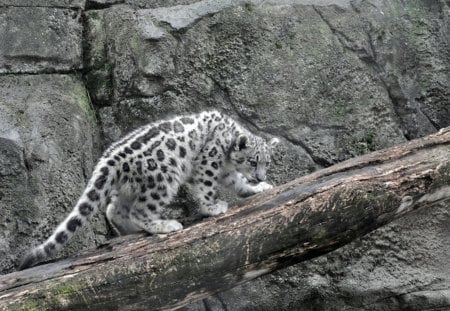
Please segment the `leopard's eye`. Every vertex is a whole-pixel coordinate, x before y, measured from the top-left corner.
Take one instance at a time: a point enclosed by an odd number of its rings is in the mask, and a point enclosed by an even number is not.
[[[249,160],[249,162],[252,167],[256,167],[257,166],[257,162],[255,161]]]

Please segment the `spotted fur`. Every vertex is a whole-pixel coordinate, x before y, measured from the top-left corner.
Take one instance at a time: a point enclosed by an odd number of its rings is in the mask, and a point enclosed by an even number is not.
[[[76,231],[86,223],[97,210],[106,208],[106,217],[117,234],[127,234],[142,231],[153,233],[165,233],[181,230],[182,226],[178,221],[171,219],[161,219],[163,211],[176,195],[180,186],[186,184],[199,203],[201,215],[211,216],[223,213],[228,209],[228,203],[216,199],[219,186],[233,186],[240,196],[248,196],[272,188],[266,181],[266,171],[271,159],[271,149],[279,140],[273,139],[268,143],[263,139],[251,133],[229,117],[216,111],[207,111],[202,113],[184,116],[149,124],[134,131],[108,148],[99,161],[86,188],[72,211],[47,240],[27,254],[21,264],[20,269],[30,267],[51,257],[66,244]]]

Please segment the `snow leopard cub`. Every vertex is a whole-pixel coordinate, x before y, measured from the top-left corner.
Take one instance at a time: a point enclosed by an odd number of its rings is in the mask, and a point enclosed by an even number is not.
[[[228,203],[217,199],[218,185],[232,186],[240,196],[247,196],[272,188],[266,181],[266,171],[271,159],[271,150],[279,141],[275,138],[268,143],[263,139],[251,133],[229,117],[217,111],[207,111],[196,114],[178,117],[149,124],[136,130],[109,147],[100,159],[86,188],[72,211],[45,242],[32,250],[23,260],[19,269],[25,269],[49,258],[65,245],[75,232],[99,209],[106,208],[106,218],[118,234],[127,234],[142,231],[146,231],[153,234],[177,231],[184,227],[177,220],[161,219],[161,213],[176,195],[180,186],[186,184],[192,195],[198,200],[201,215],[211,216],[226,212],[228,207]]]

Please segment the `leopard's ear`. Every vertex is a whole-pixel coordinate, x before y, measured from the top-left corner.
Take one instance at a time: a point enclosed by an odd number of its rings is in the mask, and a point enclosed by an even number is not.
[[[279,142],[280,142],[278,138],[272,138],[269,142],[269,146],[272,148],[279,144]]]
[[[240,151],[246,148],[247,148],[248,143],[248,139],[247,135],[243,134],[242,134],[237,137],[235,145],[235,150]]]

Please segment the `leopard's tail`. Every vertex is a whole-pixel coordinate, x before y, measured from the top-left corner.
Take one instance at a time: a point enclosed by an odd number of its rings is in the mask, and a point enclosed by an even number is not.
[[[106,160],[102,160],[97,166],[86,188],[72,211],[45,242],[39,245],[26,254],[19,266],[19,270],[25,269],[47,260],[55,255],[67,243],[77,230],[81,227],[100,209],[104,209],[108,197],[114,184],[115,171],[114,166],[108,165]]]

